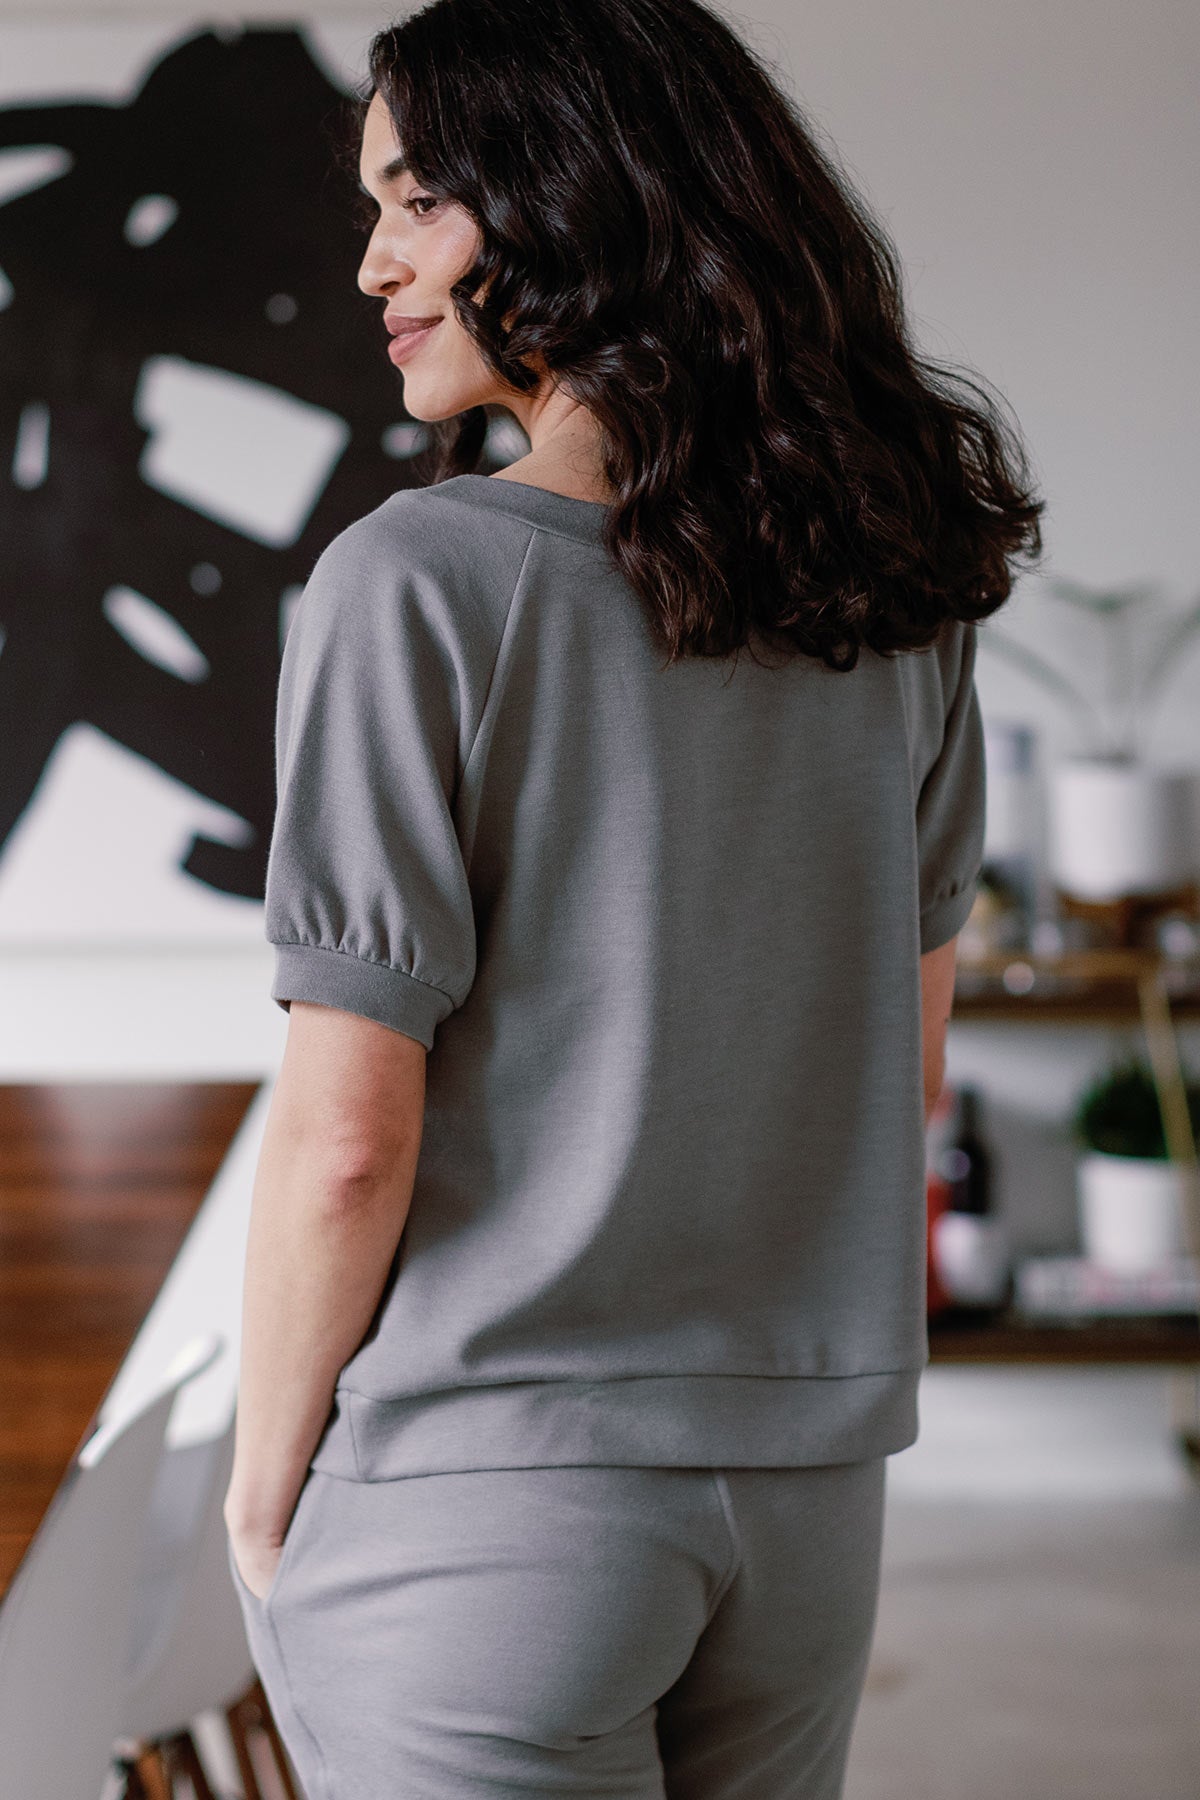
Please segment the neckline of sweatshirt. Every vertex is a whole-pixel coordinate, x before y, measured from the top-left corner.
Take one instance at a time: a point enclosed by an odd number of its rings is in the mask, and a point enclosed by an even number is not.
[[[522,481],[467,473],[432,485],[422,490],[434,494],[448,494],[495,512],[507,513],[557,533],[589,543],[600,543],[603,524],[609,508],[607,503],[570,497]]]

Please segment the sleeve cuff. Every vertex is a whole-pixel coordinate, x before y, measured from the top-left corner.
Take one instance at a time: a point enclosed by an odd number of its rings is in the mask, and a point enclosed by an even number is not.
[[[977,878],[973,878],[965,887],[931,904],[920,914],[920,950],[922,955],[940,947],[956,935],[965,923],[973,907],[977,890]]]
[[[292,1000],[315,1002],[366,1017],[419,1041],[428,1051],[432,1048],[436,1026],[453,1010],[453,1000],[446,993],[386,964],[368,961],[350,953],[308,944],[274,943],[275,971],[269,994],[286,1012]]]

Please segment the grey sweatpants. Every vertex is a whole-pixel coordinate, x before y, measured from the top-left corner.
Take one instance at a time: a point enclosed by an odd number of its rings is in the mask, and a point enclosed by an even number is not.
[[[256,1599],[230,1559],[255,1663],[309,1800],[469,1800],[473,1796],[607,1796],[647,1800],[838,1800],[876,1619],[887,1457],[863,1462],[779,1469],[570,1466],[454,1472],[363,1483],[309,1470],[267,1596]]]

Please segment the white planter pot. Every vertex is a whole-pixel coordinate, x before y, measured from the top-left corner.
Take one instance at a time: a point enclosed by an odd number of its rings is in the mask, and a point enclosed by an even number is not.
[[[1162,770],[1137,762],[1083,757],[1065,759],[1051,769],[1049,786],[1049,855],[1051,875],[1060,889],[1083,901],[1107,902],[1134,895],[1154,895],[1183,887],[1195,878],[1200,862],[1198,843],[1196,777],[1192,770]]]
[[[1002,1220],[988,1216],[983,1217],[951,1211],[936,1216],[933,1222],[933,1253],[938,1277],[950,1300],[967,1306],[988,1307],[1001,1304],[1008,1290],[1011,1255],[1008,1232]]]
[[[1188,1181],[1195,1180],[1187,1166],[1169,1161],[1090,1152],[1079,1159],[1077,1167],[1080,1231],[1083,1254],[1092,1262],[1115,1273],[1140,1273],[1160,1267],[1187,1251],[1184,1220]]]

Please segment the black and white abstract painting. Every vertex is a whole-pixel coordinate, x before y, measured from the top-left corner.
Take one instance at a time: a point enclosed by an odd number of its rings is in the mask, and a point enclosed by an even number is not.
[[[253,27],[0,27],[0,562],[0,943],[235,942],[257,936],[274,799],[273,716],[279,660],[291,607],[319,551],[345,525],[412,481],[427,429],[404,414],[401,377],[385,358],[377,308],[354,284],[364,244],[347,157],[347,75],[371,34],[342,20],[333,52],[306,25]]]

